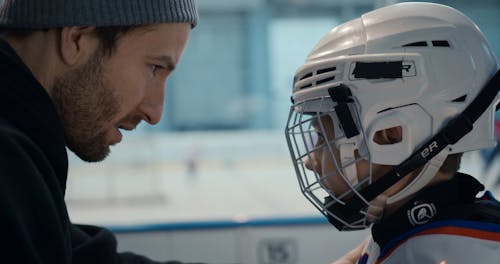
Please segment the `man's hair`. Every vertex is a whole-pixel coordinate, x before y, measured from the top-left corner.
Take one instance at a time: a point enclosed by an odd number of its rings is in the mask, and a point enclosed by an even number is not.
[[[96,27],[96,34],[100,41],[101,52],[102,51],[104,55],[108,56],[112,55],[116,46],[117,41],[122,37],[128,33],[142,26],[109,26],[105,27]]]
[[[101,27],[95,27],[95,33],[100,42],[100,47],[103,54],[107,56],[111,56],[115,50],[117,41],[122,37],[128,33],[136,29],[144,26],[105,26]],[[0,30],[0,34],[17,38],[23,38],[28,36],[36,31],[47,31],[50,29],[40,29],[18,28],[4,28]]]

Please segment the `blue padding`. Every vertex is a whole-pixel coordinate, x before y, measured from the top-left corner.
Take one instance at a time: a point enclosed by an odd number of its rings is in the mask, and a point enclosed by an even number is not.
[[[146,232],[171,231],[209,230],[214,229],[225,229],[245,227],[282,227],[304,225],[329,225],[328,221],[322,216],[320,217],[305,217],[283,218],[253,219],[243,221],[237,220],[206,221],[175,222],[169,223],[148,224],[144,225],[118,226],[109,226],[108,228],[115,233]]]

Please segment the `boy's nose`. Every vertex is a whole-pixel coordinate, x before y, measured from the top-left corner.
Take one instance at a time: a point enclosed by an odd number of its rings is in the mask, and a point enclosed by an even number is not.
[[[317,160],[316,155],[315,153],[311,153],[309,158],[305,161],[305,167],[310,170],[313,171],[317,172],[318,174],[321,173],[321,168],[320,164]]]

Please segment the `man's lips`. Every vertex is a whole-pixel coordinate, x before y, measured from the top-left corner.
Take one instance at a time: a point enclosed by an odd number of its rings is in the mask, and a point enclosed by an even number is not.
[[[136,125],[120,125],[118,128],[123,130],[130,131],[135,129],[136,127]]]
[[[116,127],[115,126],[113,133],[114,131],[111,141],[110,145],[114,145],[120,142],[122,142],[121,141],[123,137],[122,133],[120,130],[132,131],[133,130],[136,128],[137,124],[123,124]]]
[[[130,131],[134,130],[140,122],[140,120],[139,120],[136,122],[132,121],[120,123],[118,125],[114,126],[112,130],[112,134],[110,142],[110,145],[114,145],[120,142],[122,142],[121,141],[123,137],[122,132],[121,130]]]
[[[123,137],[121,132],[120,132],[119,128],[114,128],[113,131],[112,139],[111,140],[110,145],[114,145],[120,142],[121,142],[122,138]]]

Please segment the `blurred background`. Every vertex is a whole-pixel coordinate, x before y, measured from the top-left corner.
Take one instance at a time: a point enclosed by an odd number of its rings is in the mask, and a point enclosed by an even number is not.
[[[328,225],[319,212],[301,195],[285,142],[284,127],[288,115],[293,75],[317,41],[330,29],[375,8],[402,1],[359,0],[198,0],[200,18],[199,25],[193,30],[183,58],[167,85],[166,105],[163,120],[156,127],[142,126],[132,133],[127,133],[123,142],[112,149],[112,154],[105,162],[96,164],[83,163],[71,155],[69,178],[67,188],[67,202],[72,221],[108,226],[118,234],[119,250],[131,250],[158,259],[180,259],[184,261],[202,261],[214,263],[329,263],[360,242],[367,235],[366,231],[341,233]],[[477,23],[489,40],[498,57],[500,53],[500,0],[455,0],[434,2],[449,5],[463,12]],[[475,175],[500,196],[500,169],[498,149],[466,154],[461,170]]]

